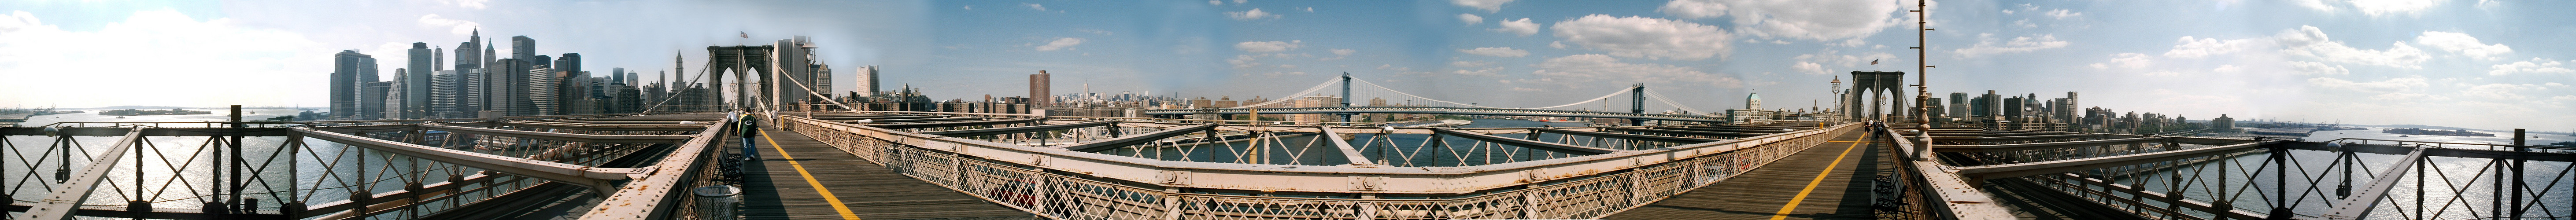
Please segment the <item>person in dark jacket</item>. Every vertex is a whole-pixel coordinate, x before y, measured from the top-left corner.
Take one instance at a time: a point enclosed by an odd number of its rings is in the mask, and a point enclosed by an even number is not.
[[[758,134],[757,122],[758,118],[752,114],[745,113],[740,115],[738,119],[738,123],[735,125],[740,137],[743,139],[742,144],[742,152],[746,160],[758,160],[758,153],[754,140]]]

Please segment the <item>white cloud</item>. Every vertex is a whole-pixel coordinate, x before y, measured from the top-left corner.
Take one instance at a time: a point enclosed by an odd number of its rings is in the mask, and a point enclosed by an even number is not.
[[[2185,36],[2178,39],[2173,49],[2163,54],[2163,56],[2175,58],[2200,58],[2215,55],[2226,54],[2240,51],[2253,46],[2257,41],[2253,39],[2221,40],[2214,38],[2195,38],[2191,36]]]
[[[1244,68],[1250,68],[1262,66],[1264,65],[1257,62],[1257,57],[1250,55],[1238,55],[1234,58],[1229,59],[1226,61],[1235,68],[1241,69]]]
[[[2542,85],[2516,84],[2504,84],[2503,83],[2472,86],[2460,92],[2464,97],[2496,99],[2501,100],[2518,100],[2526,97],[2517,93],[2523,91],[2543,90],[2548,89]]]
[[[2052,35],[2043,34],[2036,37],[2025,36],[2021,37],[2016,37],[2008,41],[1999,41],[1990,34],[1980,34],[1978,43],[1968,48],[1953,50],[1961,57],[1976,57],[1986,55],[2028,52],[2046,49],[2062,48],[2068,45],[2068,42],[2055,39]]]
[[[1483,22],[1483,18],[1474,14],[1463,13],[1456,16],[1462,24],[1473,25]]]
[[[1041,51],[1068,50],[1072,49],[1071,47],[1078,45],[1086,41],[1082,38],[1067,38],[1057,38],[1044,45],[1040,45],[1035,47],[1036,50]]]
[[[1515,0],[1450,0],[1454,5],[1471,8],[1484,10],[1490,13],[1493,12],[1497,12],[1501,7],[1504,4],[1514,1]]]
[[[2300,75],[2346,75],[2350,73],[2349,70],[2341,66],[2325,64],[2316,62],[2294,61],[2289,61],[2290,67]]]
[[[1528,51],[1506,47],[1481,47],[1481,48],[1457,50],[1460,52],[1475,55],[1499,57],[1521,57],[1529,55]]]
[[[1823,42],[1866,37],[1908,21],[1912,16],[1905,16],[1903,6],[1911,5],[1881,0],[1769,0],[1722,2],[1715,0],[1673,0],[1658,8],[1657,11],[1683,19],[1712,18],[1731,15],[1739,33],[1767,38],[1807,39]]]
[[[480,25],[476,22],[443,18],[436,14],[427,14],[418,19],[419,24],[435,28],[443,28],[448,29],[451,34],[464,35],[474,32]]]
[[[2233,65],[2223,65],[2216,68],[2211,69],[2212,72],[2221,73],[2236,73],[2241,71],[2245,68],[2239,66]]]
[[[2058,9],[2045,12],[2043,15],[2057,19],[2065,19],[2070,17],[2081,16],[2083,13],[2071,12],[2065,9]]]
[[[2325,0],[2290,0],[2295,4],[2307,8],[2322,11],[2334,11],[2338,9],[2336,7],[2325,2]]]
[[[1236,48],[1245,52],[1260,53],[1277,52],[1290,50],[1298,48],[1302,46],[1302,40],[1293,40],[1284,42],[1280,41],[1260,41],[1242,42],[1237,44]]]
[[[2333,41],[2318,28],[2311,26],[2304,26],[2296,30],[2286,30],[2279,34],[2276,38],[2286,54],[2315,58],[2330,62],[2385,66],[2412,69],[2421,69],[2420,63],[2430,58],[2423,51],[2403,43],[2392,43],[2391,49],[2381,50],[2367,50],[2350,47],[2339,41]]]
[[[2512,63],[2494,65],[2489,73],[2491,75],[2507,75],[2515,73],[2576,73],[2576,70],[2572,70],[2563,66],[2562,62],[2558,61],[2535,58],[2528,61],[2520,61]]]
[[[1049,11],[1045,7],[1039,4],[1033,3],[1024,3],[1023,5],[1038,11]]]
[[[1223,3],[1222,1],[1218,0],[1209,0],[1208,3],[1212,5],[1222,5]]]
[[[1466,69],[1462,69],[1452,70],[1451,73],[1455,74],[1473,76],[1482,76],[1489,77],[1500,76],[1500,72],[1505,69],[1501,67],[1488,67],[1490,68],[1472,69],[1474,70]]]
[[[1531,21],[1527,17],[1515,20],[1502,20],[1497,24],[1501,27],[1494,29],[1488,29],[1493,31],[1505,33],[1511,33],[1520,36],[1528,36],[1537,33],[1540,29],[1539,25]]]
[[[2350,4],[2356,9],[2367,15],[2374,16],[2405,14],[2414,14],[2431,7],[2447,1],[2448,0],[2350,0]]]
[[[2428,86],[2427,79],[2420,77],[2395,78],[2387,80],[2372,82],[2356,82],[2333,78],[2320,77],[2308,79],[2309,83],[2319,87],[2334,89],[2342,89],[2354,91],[2373,93],[2390,93],[2407,91],[2412,88]]]
[[[2098,69],[2106,69],[2112,67],[2116,67],[2132,69],[2144,68],[2153,63],[2149,56],[2138,53],[2122,53],[2109,56],[2114,57],[2105,63],[2094,63],[2089,66]]]
[[[1732,35],[1717,27],[1687,22],[1643,17],[1617,17],[1596,14],[1553,24],[1554,35],[1571,44],[1621,57],[1643,57],[1653,59],[1698,60],[1721,56],[1729,51]]]
[[[2444,51],[2451,52],[2478,59],[2493,60],[2499,59],[2498,55],[2512,52],[2511,48],[2502,44],[2485,44],[2473,36],[2462,33],[2431,31],[2425,31],[2415,39],[2415,43]]]
[[[1562,41],[1552,41],[1549,45],[1549,47],[1559,49],[1563,49],[1567,47],[1567,46],[1562,43]]]
[[[1831,74],[1828,70],[1824,69],[1821,64],[1810,62],[1799,62],[1792,65],[1793,70],[1795,70],[1801,73],[1816,75],[1820,75]]]
[[[1331,49],[1330,52],[1338,56],[1346,56],[1354,53],[1357,51],[1350,49]]]
[[[465,8],[480,9],[486,9],[489,0],[437,0],[443,4],[447,4],[454,5]]]
[[[1282,69],[1289,68],[1296,68],[1297,66],[1289,64],[1282,64],[1277,66],[1279,67],[1277,68],[1284,68]]]
[[[1279,18],[1280,14],[1275,14],[1262,11],[1261,9],[1256,8],[1247,11],[1239,12],[1225,12],[1229,17],[1236,20],[1248,20],[1271,19]]]
[[[1483,67],[1493,65],[1495,64],[1495,62],[1487,61],[1454,61],[1448,64],[1454,67]]]
[[[1622,86],[1633,83],[1679,84],[1676,86],[1708,86],[1718,88],[1740,88],[1745,84],[1742,80],[1726,75],[1713,74],[1686,67],[1661,64],[1641,63],[1624,63],[1609,55],[1595,54],[1581,54],[1549,59],[1531,66],[1540,68],[1531,74],[1541,78],[1520,80],[1520,82],[1555,84],[1570,88],[1586,88],[1591,86],[1610,85]]]
[[[211,106],[233,104],[256,105],[287,105],[297,103],[317,103],[327,99],[325,73],[331,72],[330,57],[343,48],[361,48],[378,60],[387,79],[405,58],[401,52],[373,50],[383,45],[327,45],[293,32],[247,26],[231,18],[197,19],[172,9],[133,12],[122,20],[113,20],[77,32],[42,22],[36,13],[13,11],[0,15],[0,79],[15,82],[0,89],[0,105],[59,105],[64,107],[130,105]],[[172,92],[174,88],[199,88],[205,85],[258,89],[225,89]],[[139,73],[187,73],[191,74],[149,74],[150,80],[133,79]],[[120,87],[141,89],[97,89],[105,81]],[[149,103],[128,102],[154,99]],[[139,61],[148,61],[149,65],[137,65]]]

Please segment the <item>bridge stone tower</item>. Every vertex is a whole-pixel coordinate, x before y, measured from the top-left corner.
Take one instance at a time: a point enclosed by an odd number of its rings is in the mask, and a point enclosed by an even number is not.
[[[733,85],[735,93],[729,104],[738,109],[759,109],[762,105],[753,103],[770,96],[764,93],[771,90],[772,57],[771,52],[775,50],[775,46],[764,45],[760,46],[708,46],[709,58],[706,65],[708,77],[711,81],[708,87],[715,89],[711,93],[718,97],[715,103],[727,103],[723,95],[726,87],[724,73],[731,72],[741,85]],[[760,76],[757,80],[752,76]]]
[[[1882,114],[1890,114],[1899,117],[1907,115],[1904,101],[1888,102],[1887,99],[1905,99],[1900,89],[1903,85],[1904,72],[1887,72],[1853,71],[1852,89],[1842,97],[1844,108],[1850,119],[1857,120],[1872,120],[1881,119]],[[1885,113],[1881,113],[1882,109],[1894,109]]]

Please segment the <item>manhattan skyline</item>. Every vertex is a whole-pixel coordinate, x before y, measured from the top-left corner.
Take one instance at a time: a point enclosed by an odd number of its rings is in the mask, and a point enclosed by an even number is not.
[[[1116,2],[1014,1],[944,2],[914,1],[725,3],[660,1],[612,2],[242,2],[196,3],[35,1],[9,4],[0,25],[0,79],[75,83],[16,84],[0,89],[0,106],[243,105],[324,107],[331,52],[354,50],[399,64],[414,41],[451,46],[478,28],[487,36],[527,36],[544,40],[535,54],[582,53],[586,69],[626,68],[656,79],[674,50],[685,55],[693,72],[707,45],[758,45],[796,35],[814,36],[822,60],[843,65],[880,65],[886,88],[910,84],[941,100],[1027,93],[1015,82],[1040,69],[1054,72],[1054,94],[1131,92],[1187,97],[1278,97],[1345,73],[1431,98],[1507,107],[1531,107],[1573,102],[1638,83],[1699,109],[1727,109],[1748,92],[1762,92],[1774,108],[1797,107],[1806,100],[1832,101],[1824,82],[1849,71],[1910,71],[1912,67],[1911,1],[1785,2],[1626,1],[1604,2],[1494,1],[1334,2],[1248,1],[1170,1]],[[1952,92],[2041,93],[2084,92],[2086,106],[2207,118],[2222,114],[2248,119],[2335,121],[2358,124],[2424,124],[2477,128],[2576,129],[2576,116],[2551,113],[2576,111],[2576,72],[2565,68],[2572,45],[2552,38],[2576,34],[2576,27],[2547,9],[2576,7],[2557,2],[2480,1],[2312,2],[2228,1],[2126,2],[2013,1],[1940,1],[1932,8],[1930,82],[1936,97]],[[1402,97],[1381,91],[1359,91],[1354,99]],[[166,89],[78,90],[103,85]],[[394,65],[380,65],[379,78],[392,78]],[[182,88],[215,92],[171,93]]]

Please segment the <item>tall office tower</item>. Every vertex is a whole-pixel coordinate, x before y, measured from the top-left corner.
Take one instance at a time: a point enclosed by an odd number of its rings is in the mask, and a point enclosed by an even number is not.
[[[334,70],[329,76],[329,84],[330,112],[327,119],[343,119],[355,117],[359,111],[357,102],[360,83],[358,75],[363,74],[362,68],[373,65],[374,60],[371,56],[359,53],[353,50],[345,50],[336,54],[334,58]]]
[[[630,85],[639,85],[630,82],[632,76],[621,67],[616,68],[612,68],[612,73],[608,76],[616,83]]]
[[[1949,115],[1954,113],[1946,111],[1948,109],[1942,105],[1946,105],[1942,98],[1929,98],[1925,107],[1928,109],[1925,113],[1932,117],[1949,117]]]
[[[490,44],[481,44],[484,48],[483,55],[479,56],[484,59],[481,66],[485,66],[487,68],[497,64],[502,57],[499,56],[494,49],[494,45]]]
[[[512,54],[509,58],[513,58],[532,63],[543,62],[547,61],[537,59],[537,55],[534,50],[536,42],[532,38],[523,35],[511,37]]]
[[[374,120],[383,118],[385,109],[387,93],[391,83],[382,81],[370,82],[362,83],[359,90],[358,109],[354,119],[361,120]]]
[[[2078,103],[2078,99],[2077,92],[2071,92],[2067,92],[2067,97],[2059,103],[2061,107],[2060,113],[2063,113],[2059,116],[2067,121],[2076,121],[2075,109],[2081,107]]]
[[[636,72],[626,72],[622,80],[625,85],[629,86],[640,87],[644,85],[640,79],[640,73]],[[623,68],[617,68],[622,72]]]
[[[407,68],[398,68],[392,81],[387,81],[388,87],[380,107],[382,118],[391,119],[409,119],[404,117],[404,113],[406,112],[405,105],[409,100],[406,90],[414,85],[404,81],[411,75]]]
[[[457,48],[452,50],[455,55],[452,65],[454,70],[459,70],[459,73],[465,73],[470,69],[477,69],[482,67],[481,64],[485,63],[484,53],[475,52],[477,48],[485,47],[483,40],[479,35],[479,27],[467,42],[461,42]]]
[[[541,115],[561,115],[562,110],[563,96],[562,90],[563,86],[562,77],[560,73],[549,68],[534,68],[523,75],[529,84],[528,97],[535,113]]]
[[[460,88],[458,77],[454,70],[440,70],[434,72],[430,78],[428,104],[425,110],[427,112],[420,118],[457,118],[462,116],[452,113],[457,111],[458,99]]]
[[[548,55],[536,55],[531,59],[525,61],[530,62],[529,66],[533,67],[538,66],[553,66],[552,62],[556,59]]]
[[[854,86],[853,90],[861,96],[867,96],[871,97],[877,95],[880,90],[879,66],[871,65],[854,71],[858,75],[854,77]]]
[[[1041,108],[1049,106],[1053,99],[1050,94],[1051,75],[1044,70],[1040,70],[1038,74],[1029,75],[1029,95],[1030,101],[1029,103],[1032,108]]]
[[[2025,103],[2025,97],[2019,96],[2013,96],[2015,97],[2003,98],[2002,115],[2009,120],[2018,120],[2018,117],[2024,116],[2024,110],[2027,105]]]
[[[554,62],[545,64],[558,71],[576,73],[583,73],[585,72],[582,66],[582,57],[577,53],[564,53],[559,57],[555,58]]]
[[[1973,112],[1968,111],[1970,107],[1967,102],[1969,98],[1967,93],[1959,92],[1954,92],[1949,94],[1948,102],[1949,101],[1947,108],[1949,113],[1946,117],[1951,117],[1956,118],[1973,116]]]
[[[829,97],[818,97],[812,94],[827,94],[831,91],[828,82],[828,66],[817,60],[813,51],[817,46],[805,36],[797,36],[790,39],[779,40],[772,46],[770,58],[773,74],[762,78],[776,77],[768,91],[772,99],[767,101],[777,104],[792,106],[819,103],[821,99]]]
[[[530,87],[528,74],[532,72],[526,61],[512,58],[503,59],[493,63],[493,68],[489,68],[485,75],[486,105],[483,110],[500,112],[505,115],[534,115],[536,111],[529,92]]]
[[[617,86],[618,90],[615,96],[617,105],[615,113],[639,113],[643,111],[646,99],[641,89],[631,86],[622,86]]]
[[[2003,110],[2003,97],[1998,94],[1997,95],[1994,90],[1990,90],[1979,98],[1981,100],[1977,105],[1978,117],[1987,118],[2000,117]]]
[[[490,76],[488,68],[478,68],[468,71],[457,71],[458,88],[457,105],[453,113],[462,118],[479,117],[479,111],[488,110],[491,102]]]

